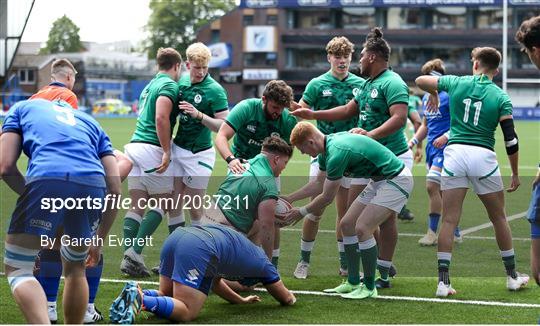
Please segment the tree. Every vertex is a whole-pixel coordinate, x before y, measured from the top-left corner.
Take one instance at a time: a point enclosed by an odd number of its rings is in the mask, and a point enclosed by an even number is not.
[[[146,42],[146,47],[149,58],[155,58],[157,51],[160,47],[170,47],[174,48],[183,54],[188,46],[194,41],[196,31],[200,28],[231,10],[235,7],[235,0],[151,0],[149,7],[152,12],[146,28],[150,35]]]
[[[78,52],[84,49],[79,36],[79,27],[70,19],[65,15],[55,21],[49,33],[47,42],[45,47],[40,50],[40,54],[47,54],[65,52]]]

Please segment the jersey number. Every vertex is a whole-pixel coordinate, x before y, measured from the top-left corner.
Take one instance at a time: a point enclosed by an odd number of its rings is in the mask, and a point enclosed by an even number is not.
[[[60,114],[56,116],[56,119],[61,122],[71,126],[75,126],[76,125],[76,121],[75,116],[72,111],[72,109],[66,108],[60,106],[54,105],[55,112],[56,111],[60,113]]]
[[[467,123],[469,119],[469,113],[471,104],[471,102],[475,108],[475,111],[473,121],[473,125],[476,126],[478,125],[479,117],[482,106],[482,102],[478,101],[473,103],[472,102],[471,99],[466,99],[462,101],[465,105],[465,110],[463,120],[464,123]]]

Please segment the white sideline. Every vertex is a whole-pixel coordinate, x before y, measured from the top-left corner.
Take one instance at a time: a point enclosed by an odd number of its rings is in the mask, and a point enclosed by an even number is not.
[[[428,298],[404,296],[378,296],[376,299],[405,301],[422,302],[444,303],[465,304],[471,305],[494,306],[508,307],[531,308],[540,308],[540,304],[524,303],[514,303],[491,301],[469,300],[446,299],[436,298]],[[318,291],[295,290],[291,290],[292,293],[297,294],[309,295],[326,296],[340,296],[336,293],[326,293]],[[130,280],[107,279],[103,278],[102,277],[101,282],[110,283],[124,283]],[[135,281],[140,284],[155,285],[159,285],[159,282],[149,281]],[[260,288],[256,288],[255,291],[266,292],[266,289]]]

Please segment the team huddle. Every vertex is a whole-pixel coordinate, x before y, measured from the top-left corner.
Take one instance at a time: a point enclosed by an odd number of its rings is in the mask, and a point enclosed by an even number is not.
[[[520,187],[518,165],[519,143],[512,117],[512,104],[508,95],[493,82],[503,56],[494,48],[478,47],[471,51],[472,76],[448,76],[443,61],[436,58],[425,63],[416,82],[417,87],[426,92],[421,102],[424,114],[422,120],[414,107],[416,102],[402,78],[388,66],[391,50],[380,28],[374,28],[366,37],[359,59],[360,77],[349,71],[355,46],[345,37],[333,37],[326,48],[330,71],[309,81],[299,102],[294,101],[292,88],[283,80],[268,81],[260,98],[245,99],[229,110],[226,90],[207,73],[211,52],[202,42],[187,47],[185,64],[179,52],[171,48],[160,48],[156,57],[158,72],[140,94],[139,115],[132,138],[122,151],[115,149],[106,133],[93,118],[77,110],[77,98],[72,91],[77,71],[65,58],[52,63],[51,83],[27,101],[18,102],[5,117],[0,138],[2,179],[20,196],[12,215],[5,245],[4,265],[11,291],[28,324],[57,322],[56,303],[60,278],[64,274],[64,323],[93,323],[104,319],[94,305],[104,265],[101,245],[61,244],[42,249],[39,237],[106,238],[114,223],[118,208],[73,210],[64,208],[55,213],[42,211],[40,204],[43,198],[101,198],[119,194],[125,178],[132,203],[156,199],[160,207],[131,206],[123,218],[124,253],[119,271],[135,278],[159,274],[159,289],[142,289],[137,282],[128,282],[109,310],[111,323],[134,323],[138,313],[145,310],[167,320],[187,322],[197,318],[210,291],[232,303],[245,304],[261,301],[257,295],[240,295],[260,283],[281,305],[293,305],[298,300],[282,281],[277,268],[280,254],[280,229],[303,220],[299,261],[293,274],[296,279],[307,279],[318,228],[326,207],[335,202],[337,214],[335,231],[339,260],[336,264],[341,283],[323,292],[336,293],[347,299],[375,298],[390,285],[396,270],[392,262],[398,239],[397,220],[413,218],[406,206],[414,185],[411,169],[422,158],[423,140],[428,139],[425,150],[427,170],[426,189],[429,199],[428,230],[419,245],[437,245],[438,281],[434,289],[438,298],[455,294],[449,275],[453,244],[463,240],[458,227],[464,200],[470,184],[485,208],[494,229],[509,290],[516,291],[527,285],[530,276],[518,272],[504,204],[504,187],[494,148],[496,128],[501,127],[512,174],[508,193]],[[282,193],[280,176],[293,154],[294,148],[311,157],[308,182],[291,193]],[[536,283],[540,285],[540,172],[536,179],[527,217],[531,223],[531,269]],[[540,70],[540,16],[524,22],[515,37]],[[158,266],[148,268],[142,256],[147,237],[151,237],[165,218],[170,232],[163,244]],[[229,167],[215,194],[207,194],[217,151]],[[169,198],[211,198],[212,206],[188,205],[189,227],[181,205],[171,205]],[[22,150],[30,158],[25,178],[16,166]],[[408,119],[414,124],[415,135],[408,140],[404,132]],[[307,205],[294,208],[294,203],[310,197]],[[183,63],[189,72],[181,76]],[[283,205],[285,209],[278,214],[276,208]]]

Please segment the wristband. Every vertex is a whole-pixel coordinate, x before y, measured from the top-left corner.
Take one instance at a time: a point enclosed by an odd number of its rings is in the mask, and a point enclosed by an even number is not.
[[[442,135],[446,136],[447,139],[451,138],[450,137],[450,132],[448,131],[446,132]]]
[[[415,137],[414,136],[411,140],[411,142],[415,145],[417,145],[419,142],[417,138]]]
[[[231,155],[229,156],[225,159],[227,163],[228,164],[234,160],[237,159],[234,155]]]
[[[302,217],[304,217],[309,214],[308,210],[307,210],[306,206],[301,207],[299,209],[299,213],[300,213]]]

